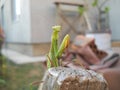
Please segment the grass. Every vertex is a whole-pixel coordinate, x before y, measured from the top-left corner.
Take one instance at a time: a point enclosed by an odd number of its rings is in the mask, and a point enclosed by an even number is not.
[[[37,63],[26,64],[22,65],[17,65],[9,61],[7,64],[7,75],[5,81],[6,79],[6,84],[1,86],[0,84],[0,90],[30,90],[30,88],[29,84],[35,81],[41,81],[42,78],[44,74],[45,69],[43,65],[42,64],[37,62]],[[37,88],[39,87],[34,87]],[[38,89],[33,89],[36,90]]]

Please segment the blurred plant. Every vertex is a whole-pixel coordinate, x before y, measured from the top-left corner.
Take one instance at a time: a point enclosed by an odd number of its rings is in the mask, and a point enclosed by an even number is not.
[[[47,67],[49,68],[53,67],[57,67],[60,66],[59,61],[58,62],[59,58],[63,55],[62,54],[64,51],[68,46],[70,39],[69,35],[67,34],[64,38],[61,44],[60,45],[59,47],[58,45],[58,41],[59,35],[58,34],[61,29],[61,26],[54,26],[52,27],[53,31],[51,41],[51,45],[49,53],[47,56]]]
[[[83,15],[83,14],[86,10],[86,8],[84,7],[79,6],[78,9],[79,14],[82,15]]]
[[[0,75],[1,77],[5,77],[6,73],[7,66],[6,65],[6,58],[2,55],[0,55]]]
[[[6,73],[6,59],[2,54],[1,52],[3,43],[4,41],[4,34],[2,29],[0,25],[0,86],[3,85],[7,84],[6,83],[4,79],[5,79]]]
[[[4,81],[1,77],[0,80],[0,85],[5,85],[6,84],[5,79]]]
[[[108,20],[108,12],[110,11],[110,7],[105,5],[107,4],[106,3],[111,0],[93,0],[93,2],[89,4],[92,5],[92,7],[93,7],[97,8],[98,14],[98,16],[96,28],[99,32],[100,31],[104,28],[102,27],[105,27],[106,24],[107,28],[109,27],[108,22],[107,18]],[[89,10],[89,8],[87,4],[88,4],[87,2],[89,1],[85,0],[85,7],[81,7],[81,6],[78,7],[78,11],[80,15],[83,15],[85,11]],[[104,15],[106,17],[101,17]]]
[[[6,60],[4,56],[0,55],[0,86],[3,85],[7,84],[6,83],[5,79],[6,73]]]
[[[98,12],[98,16],[97,25],[97,30],[99,30],[99,32],[102,28],[102,22],[103,24],[102,19],[103,21],[102,15],[105,14],[107,15],[110,10],[110,7],[105,5],[107,4],[106,3],[111,0],[95,0],[92,2],[92,6],[97,8]],[[105,17],[105,19],[106,19],[106,18]],[[108,18],[107,17],[107,19],[108,19]],[[107,23],[108,23],[108,22],[107,21]]]
[[[29,89],[32,90],[38,90],[39,84],[43,82],[36,81],[29,84]]]

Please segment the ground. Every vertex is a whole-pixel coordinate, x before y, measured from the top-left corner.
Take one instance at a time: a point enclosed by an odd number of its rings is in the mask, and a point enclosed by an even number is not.
[[[43,64],[39,62],[35,63],[21,65],[17,65],[9,61],[7,61],[7,73],[6,80],[6,84],[1,86],[0,84],[0,90],[30,90],[30,88],[29,84],[35,81],[41,81],[42,78],[44,74],[45,69],[43,65],[41,65]],[[33,89],[36,90],[38,89]],[[37,86],[36,88],[38,88]]]

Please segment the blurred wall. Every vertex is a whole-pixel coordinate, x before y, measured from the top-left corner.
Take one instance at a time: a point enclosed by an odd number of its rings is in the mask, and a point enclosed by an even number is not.
[[[119,11],[120,7],[120,0],[110,0],[109,4],[110,6],[110,26],[112,33],[112,40],[120,40],[120,9]]]
[[[6,39],[8,42],[17,43],[43,43],[50,42],[50,38],[52,30],[51,29],[52,26],[55,25],[56,18],[55,13],[56,15],[56,9],[54,3],[53,5],[53,0],[21,0],[21,13],[20,20],[15,22],[11,19],[11,0],[1,0],[1,7],[3,7],[3,12],[4,18],[3,16],[4,22],[4,31],[6,35]],[[119,18],[120,14],[120,10],[118,10],[120,6],[120,0],[110,0],[109,5],[111,6],[110,9],[110,25],[112,32],[112,39],[115,40],[120,40],[120,29],[119,25],[120,21]],[[94,23],[96,23],[97,22],[91,20],[94,20],[95,18],[95,11],[92,10],[88,13],[90,13],[89,19],[90,17],[92,24],[93,22],[92,26],[94,27]]]
[[[53,0],[30,0],[30,4],[31,16],[31,25],[32,33],[31,31],[32,37],[32,43],[41,43],[41,42],[43,43],[50,42],[52,29],[51,28],[54,24],[55,26],[55,7],[53,3]]]
[[[5,37],[7,42],[16,43],[30,43],[31,41],[31,35],[30,20],[30,11],[29,0],[21,0],[21,6],[22,4],[21,9],[21,14],[19,18],[19,20],[15,21],[13,21],[12,16],[12,8],[11,1],[13,0],[1,0],[1,12],[3,12],[1,16],[3,21],[4,22],[2,22],[5,34]]]

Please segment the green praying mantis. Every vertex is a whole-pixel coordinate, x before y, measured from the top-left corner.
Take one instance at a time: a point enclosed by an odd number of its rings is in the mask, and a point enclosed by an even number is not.
[[[53,67],[57,67],[60,66],[59,64],[59,60],[58,62],[59,58],[63,55],[62,54],[68,46],[70,41],[70,36],[67,34],[63,39],[59,47],[59,44],[58,46],[59,33],[61,29],[61,26],[54,26],[52,27],[53,31],[51,39],[51,45],[50,50],[47,56],[47,67],[49,68]]]

